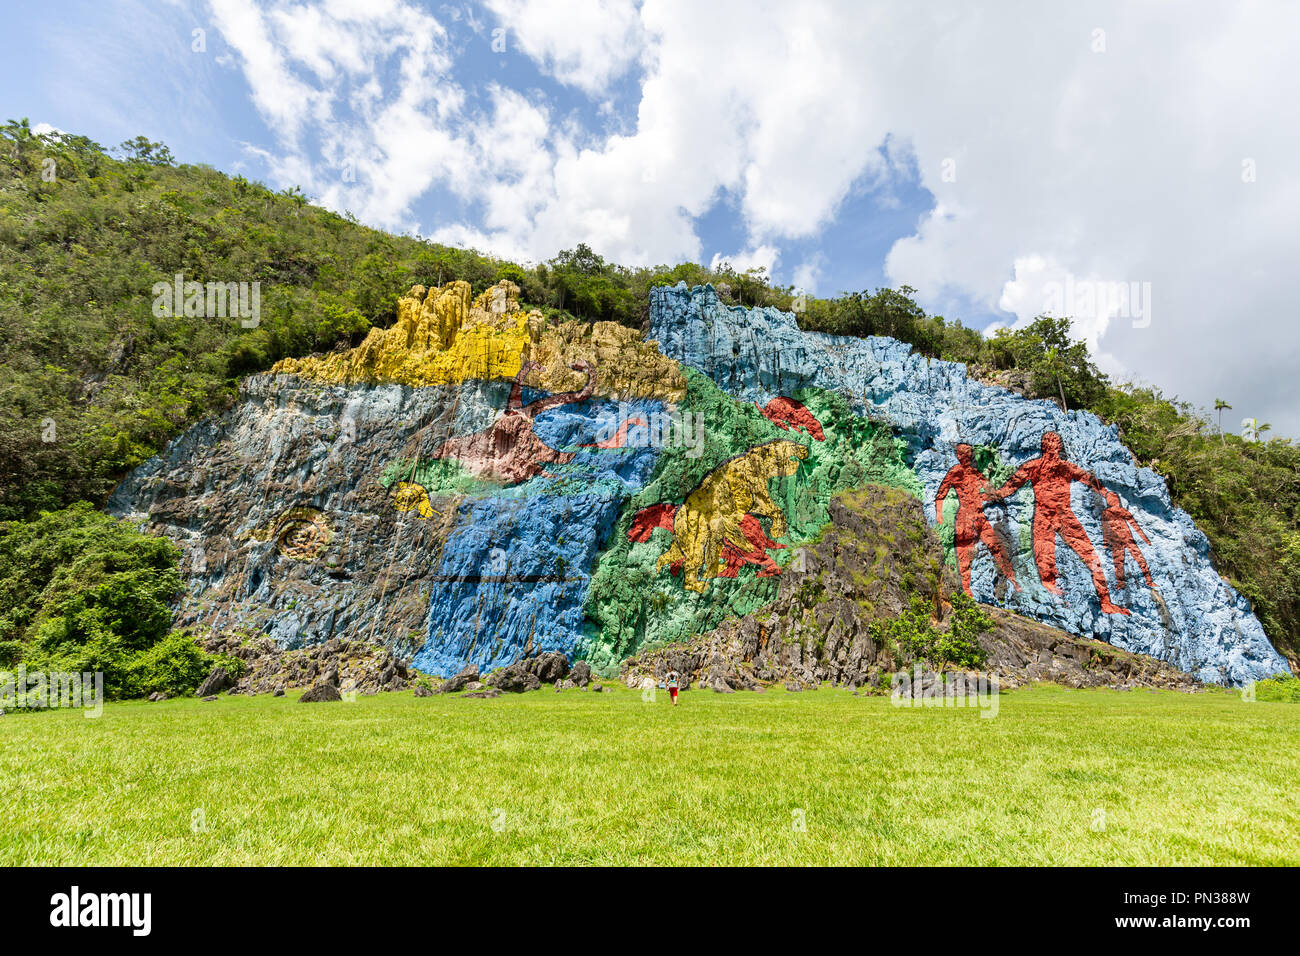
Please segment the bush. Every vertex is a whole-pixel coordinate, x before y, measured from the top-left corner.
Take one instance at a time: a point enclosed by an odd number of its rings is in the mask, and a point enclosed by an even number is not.
[[[172,697],[191,693],[217,663],[226,664],[204,653],[187,634],[175,630],[153,646],[119,662],[115,674],[115,694],[108,690],[109,681],[106,674],[106,695],[122,698],[144,697],[159,691]]]
[[[917,595],[912,598],[908,609],[896,619],[872,622],[871,629],[873,639],[882,644],[895,646],[910,656],[936,666],[949,664],[960,667],[977,668],[984,664],[987,655],[977,640],[980,635],[992,628],[993,621],[974,600],[962,592],[953,599],[953,611],[946,629],[940,630],[931,622],[932,604],[925,598]]]
[[[186,636],[170,632],[173,601],[183,589],[178,566],[180,552],[170,541],[145,534],[83,502],[58,512],[43,512],[35,521],[0,523],[0,662],[11,665],[22,661],[30,672],[103,672],[106,696],[116,698],[140,696],[158,690],[174,695],[196,686],[212,663]]]
[[[1256,701],[1300,703],[1300,679],[1288,674],[1277,674],[1266,680],[1255,682]]]

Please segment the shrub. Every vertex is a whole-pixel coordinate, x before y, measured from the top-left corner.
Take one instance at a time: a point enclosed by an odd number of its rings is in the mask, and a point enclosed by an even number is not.
[[[0,523],[0,659],[11,665],[21,660],[31,672],[103,672],[107,697],[134,697],[160,690],[172,694],[191,688],[201,680],[211,662],[186,636],[170,632],[173,600],[182,591],[178,549],[166,539],[150,536],[81,502],[57,512],[43,512],[35,521]]]
[[[147,696],[157,691],[176,697],[192,692],[216,664],[226,665],[226,661],[205,654],[189,636],[179,631],[173,631],[151,647],[119,662],[116,672],[116,694],[108,695],[127,698]]]
[[[981,667],[987,657],[978,640],[979,635],[993,627],[993,622],[977,603],[965,594],[958,594],[953,601],[953,611],[947,628],[942,630],[934,626],[931,618],[932,604],[923,596],[913,596],[908,609],[893,620],[877,621],[871,624],[872,637],[880,644],[896,646],[913,658],[922,659],[933,665],[951,664],[960,667]]]
[[[1267,679],[1255,683],[1256,701],[1300,703],[1300,679],[1288,674],[1277,674]]]

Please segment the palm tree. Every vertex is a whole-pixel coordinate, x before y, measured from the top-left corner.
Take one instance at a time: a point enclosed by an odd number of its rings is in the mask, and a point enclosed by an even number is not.
[[[1242,419],[1242,438],[1247,441],[1254,442],[1259,442],[1262,434],[1272,428],[1268,423],[1260,424],[1256,418]]]
[[[1226,440],[1224,437],[1222,427],[1222,412],[1225,410],[1231,410],[1232,406],[1222,399],[1216,398],[1214,407],[1218,415],[1218,430],[1221,438],[1221,442],[1226,448]]]

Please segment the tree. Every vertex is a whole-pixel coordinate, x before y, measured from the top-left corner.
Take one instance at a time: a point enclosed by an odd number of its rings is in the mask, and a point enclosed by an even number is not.
[[[151,141],[141,134],[129,140],[123,141],[117,149],[127,161],[156,166],[172,166],[176,162],[169,148],[161,143]]]
[[[1260,436],[1265,432],[1271,430],[1271,425],[1267,423],[1260,424],[1256,418],[1242,419],[1242,437],[1245,441],[1252,442],[1258,442],[1261,440]]]
[[[1222,412],[1225,410],[1231,410],[1232,406],[1228,403],[1220,398],[1215,398],[1214,408],[1218,415],[1218,430],[1222,445],[1226,446],[1226,439],[1224,438],[1222,426]]]

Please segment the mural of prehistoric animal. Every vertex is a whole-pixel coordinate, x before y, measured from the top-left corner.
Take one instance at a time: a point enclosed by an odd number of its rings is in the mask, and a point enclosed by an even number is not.
[[[736,577],[741,565],[758,564],[760,576],[776,575],[780,569],[767,553],[767,549],[784,547],[772,539],[782,537],[787,531],[786,517],[771,497],[768,485],[773,478],[793,476],[808,453],[807,447],[788,440],[771,441],[723,463],[708,473],[680,506],[656,505],[638,512],[628,536],[634,541],[646,541],[655,527],[671,527],[674,542],[658,560],[657,568],[682,569],[686,589],[702,593],[708,588],[707,579],[717,577]],[[758,519],[770,519],[772,538],[764,531]]]
[[[534,432],[534,421],[542,412],[564,405],[584,401],[591,396],[595,383],[595,369],[586,361],[577,361],[569,367],[587,374],[587,382],[580,391],[554,394],[526,404],[522,402],[523,381],[529,372],[540,367],[536,362],[526,363],[516,376],[503,414],[488,428],[472,435],[448,439],[433,454],[434,459],[455,459],[473,476],[497,481],[509,485],[518,484],[544,473],[548,465],[567,464],[575,458],[575,452],[557,450],[544,443]]]
[[[640,428],[644,429],[648,427],[644,419],[638,417],[624,421],[618,428],[614,435],[604,440],[592,443],[584,443],[580,447],[606,450],[623,448],[627,446],[629,433],[632,428]]]
[[[997,534],[982,510],[991,500],[984,494],[989,479],[973,464],[973,448],[965,442],[955,447],[958,462],[945,475],[937,492],[935,500],[936,520],[942,521],[944,504],[950,492],[955,492],[958,498],[958,508],[954,526],[956,555],[963,587],[967,593],[971,594],[971,566],[979,542],[983,542],[990,552],[1003,575],[1019,590],[1012,563]]]
[[[817,419],[804,404],[792,398],[781,396],[772,399],[764,406],[759,406],[762,414],[783,429],[791,431],[803,430],[817,441],[824,441],[825,437],[821,423]]]
[[[738,524],[749,547],[745,548],[728,539],[722,547],[723,568],[718,572],[717,577],[738,578],[740,568],[747,564],[759,566],[758,577],[770,577],[780,573],[780,568],[767,553],[767,549],[784,549],[786,546],[770,539],[758,519],[747,513]],[[628,532],[629,540],[640,543],[648,542],[655,527],[673,530],[678,505],[669,503],[649,506],[638,511]],[[670,563],[670,572],[676,574],[681,572],[685,561],[679,560]]]
[[[1129,611],[1112,603],[1101,563],[1083,527],[1071,509],[1070,498],[1072,482],[1081,482],[1103,495],[1106,490],[1091,473],[1061,457],[1064,442],[1056,431],[1046,431],[1041,438],[1041,456],[1020,466],[1004,486],[991,493],[990,500],[1003,500],[1027,483],[1033,484],[1034,506],[1032,526],[1034,555],[1043,586],[1058,596],[1064,593],[1057,583],[1056,540],[1058,534],[1088,567],[1103,613],[1129,615]]]
[[[1154,590],[1155,586],[1146,560],[1133,538],[1133,532],[1137,533],[1147,545],[1152,544],[1130,511],[1124,508],[1119,497],[1115,492],[1107,490],[1104,494],[1106,505],[1100,517],[1104,542],[1111,553],[1115,572],[1117,590],[1126,590],[1125,559],[1128,553],[1132,554],[1143,574],[1148,587]]]

